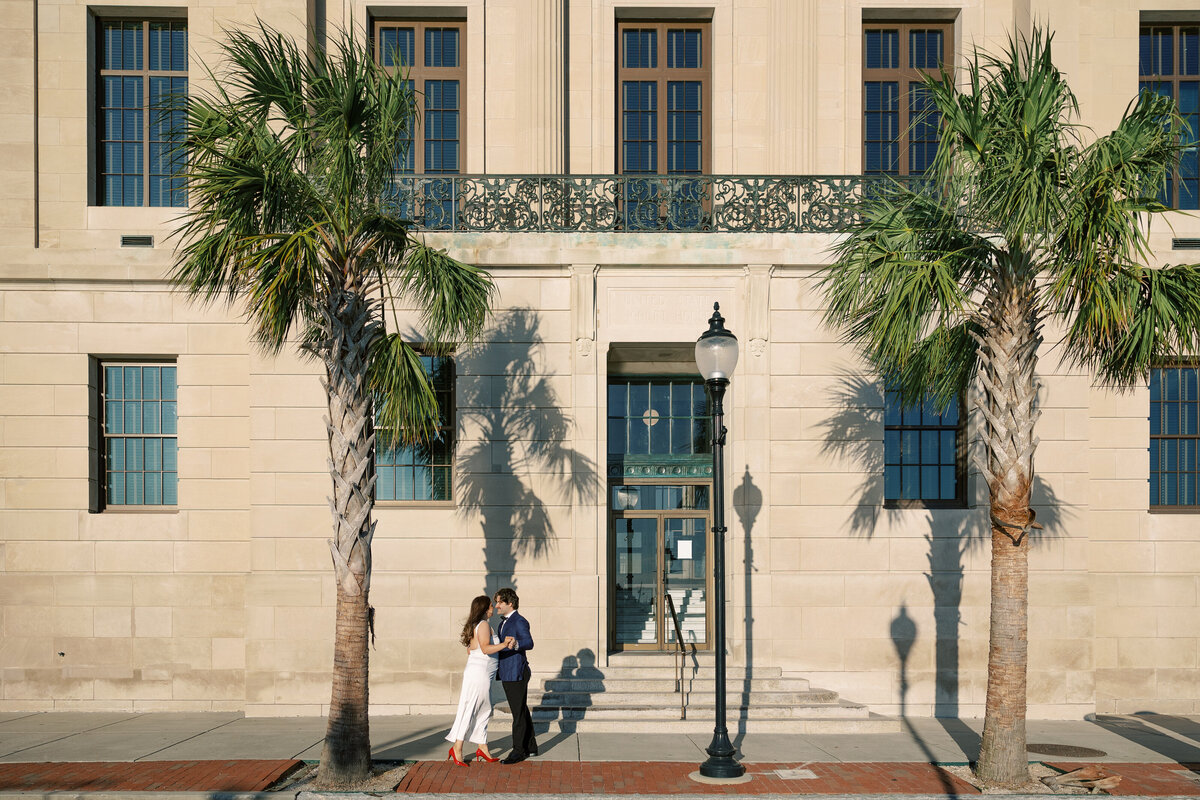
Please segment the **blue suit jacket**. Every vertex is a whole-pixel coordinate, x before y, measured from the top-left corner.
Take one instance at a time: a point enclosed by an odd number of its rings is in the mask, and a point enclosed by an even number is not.
[[[501,642],[509,636],[513,636],[519,648],[514,650],[501,650],[498,655],[499,661],[497,675],[497,681],[518,681],[528,679],[530,672],[527,658],[525,652],[533,649],[534,645],[528,621],[515,610],[507,619],[502,622],[498,632]]]

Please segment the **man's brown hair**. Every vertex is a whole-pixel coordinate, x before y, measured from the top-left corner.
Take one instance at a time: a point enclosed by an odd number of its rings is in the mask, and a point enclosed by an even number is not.
[[[495,601],[504,602],[512,606],[514,610],[519,609],[519,598],[514,589],[507,587],[498,590],[495,595]]]

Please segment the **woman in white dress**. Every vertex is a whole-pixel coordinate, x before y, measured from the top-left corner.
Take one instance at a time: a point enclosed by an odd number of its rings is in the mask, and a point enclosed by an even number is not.
[[[498,760],[490,755],[487,744],[487,727],[492,711],[490,690],[497,671],[498,658],[494,655],[512,644],[512,636],[501,643],[488,622],[494,611],[491,598],[485,594],[474,598],[460,638],[463,645],[469,648],[468,659],[464,670],[460,698],[456,718],[446,739],[453,743],[448,756],[456,765],[465,766],[462,748],[465,737],[478,745],[476,755],[491,763]]]

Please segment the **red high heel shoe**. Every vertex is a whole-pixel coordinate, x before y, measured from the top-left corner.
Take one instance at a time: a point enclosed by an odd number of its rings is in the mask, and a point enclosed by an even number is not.
[[[449,759],[453,761],[456,765],[461,766],[467,766],[466,762],[461,761],[454,755],[453,746],[449,747]]]
[[[481,749],[477,749],[476,756],[490,763],[496,763],[499,759],[485,754]]]

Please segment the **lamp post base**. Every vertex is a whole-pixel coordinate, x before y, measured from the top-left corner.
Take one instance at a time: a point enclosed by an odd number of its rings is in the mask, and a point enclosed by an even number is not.
[[[723,731],[716,731],[712,741],[706,751],[710,757],[699,766],[699,774],[705,778],[730,780],[742,778],[745,773],[745,767],[734,759],[735,749]]]
[[[719,786],[725,786],[748,783],[752,780],[750,774],[745,774],[740,777],[732,778],[712,778],[704,776],[698,771],[690,772],[688,776],[692,781],[701,784]]]

